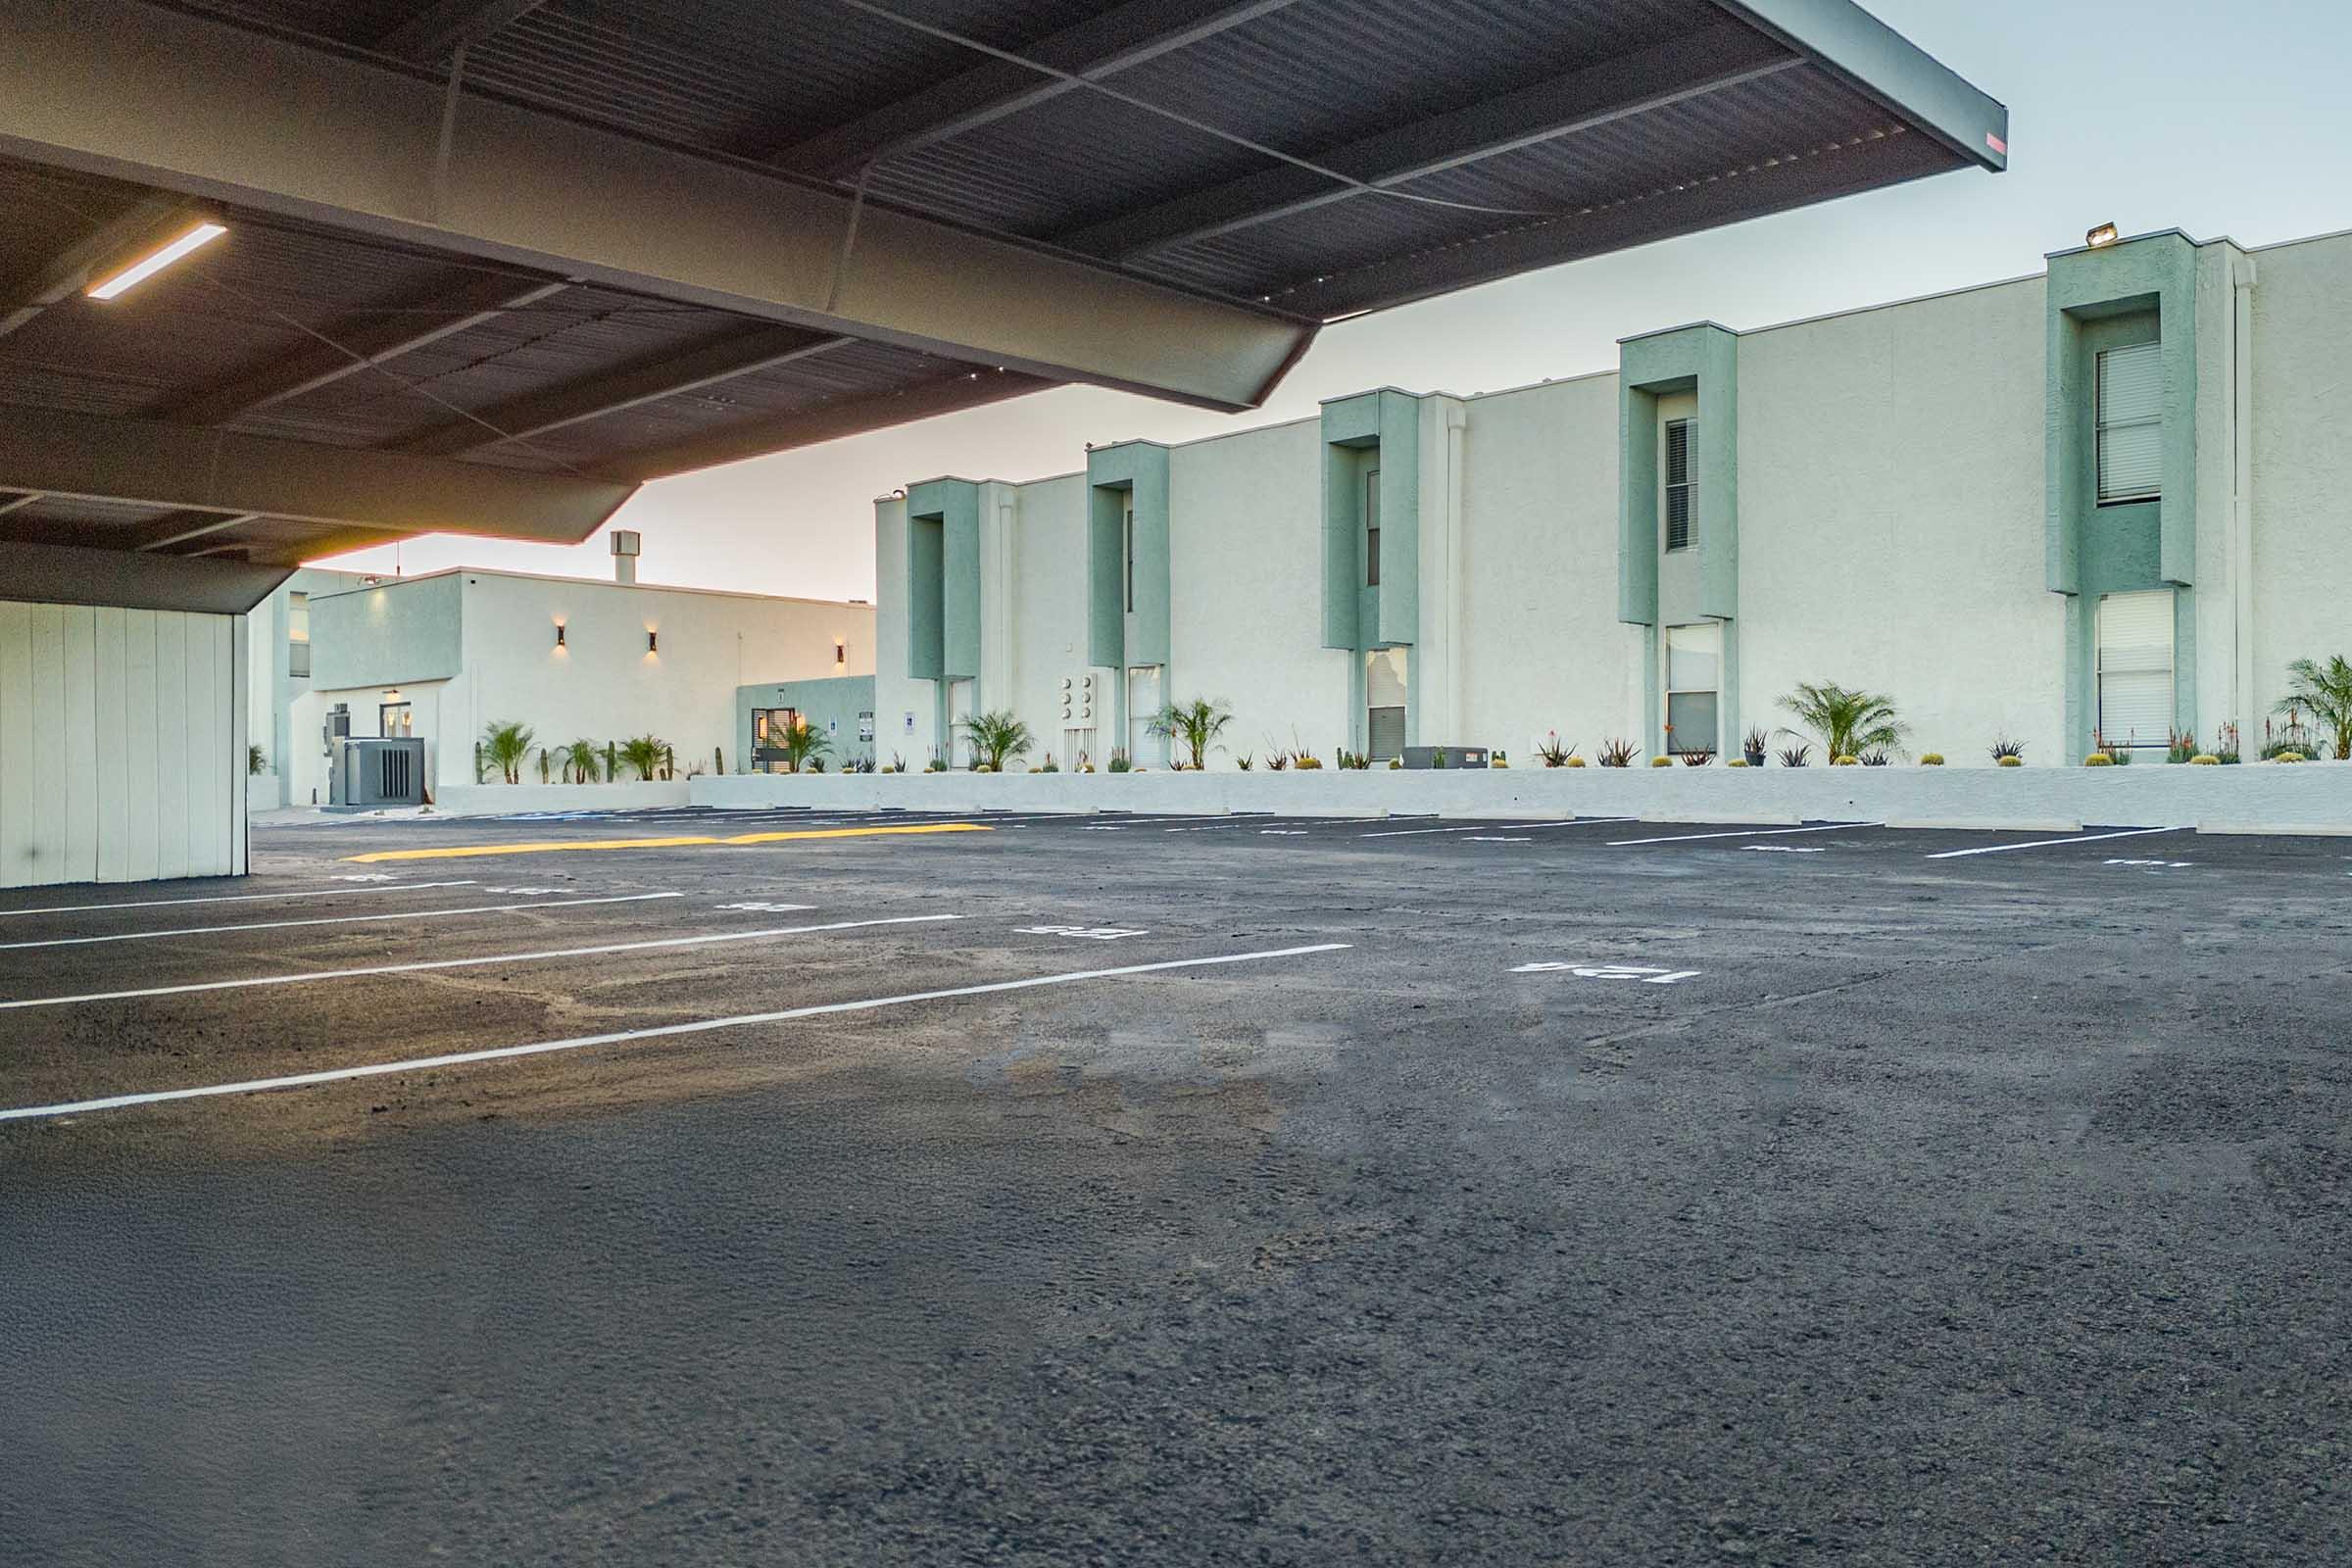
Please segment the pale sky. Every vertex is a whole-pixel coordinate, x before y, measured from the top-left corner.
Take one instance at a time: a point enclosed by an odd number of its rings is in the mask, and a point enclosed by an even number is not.
[[[1146,437],[1174,442],[1312,415],[1320,400],[1383,385],[1469,394],[1615,368],[1618,338],[1706,318],[1740,329],[2035,272],[2048,252],[2079,245],[2091,225],[2112,220],[2128,234],[2174,227],[2255,246],[2352,227],[2352,6],[2333,0],[1871,0],[1869,9],[2011,109],[2011,171],[1998,176],[1967,172],[1536,273],[1326,328],[1265,408],[1232,416],[1078,387],[651,484],[614,520],[645,535],[640,580],[834,598],[873,598],[872,500],[913,480],[944,473],[1021,480],[1084,468],[1086,443]],[[397,564],[409,573],[459,564],[609,576],[609,546],[602,534],[575,549],[436,535],[402,546]],[[388,547],[341,558],[359,569],[394,570]]]

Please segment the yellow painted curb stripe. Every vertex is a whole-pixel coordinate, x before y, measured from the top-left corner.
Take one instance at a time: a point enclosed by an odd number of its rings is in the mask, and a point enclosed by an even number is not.
[[[477,858],[564,852],[585,852],[702,846],[746,846],[791,841],[994,831],[984,825],[971,823],[931,823],[923,824],[768,832],[731,837],[697,836],[589,841],[554,841],[500,845],[463,846],[378,852],[346,858],[348,861],[364,863]]]

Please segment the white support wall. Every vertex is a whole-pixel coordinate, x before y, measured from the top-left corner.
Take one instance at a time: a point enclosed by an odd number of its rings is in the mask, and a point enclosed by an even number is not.
[[[243,616],[0,601],[0,887],[243,874],[245,870],[246,647]]]

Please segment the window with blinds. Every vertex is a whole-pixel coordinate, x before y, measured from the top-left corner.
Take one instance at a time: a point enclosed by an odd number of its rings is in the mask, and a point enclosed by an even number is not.
[[[1666,548],[1670,552],[1688,549],[1690,543],[1693,492],[1690,473],[1690,444],[1692,420],[1677,419],[1665,424],[1664,494]]]
[[[1401,646],[1373,650],[1366,657],[1367,753],[1374,761],[1381,761],[1400,758],[1405,744],[1408,668],[1408,651]]]
[[[1365,484],[1364,514],[1366,520],[1365,545],[1365,586],[1380,587],[1381,519],[1380,505],[1380,469],[1374,468],[1367,473]]]
[[[2170,590],[2105,595],[2098,606],[2098,737],[2104,743],[2139,749],[2162,749],[2169,743],[2175,716],[2175,596]]]
[[[2162,428],[2163,378],[2160,344],[2152,343],[2099,353],[2096,358],[2097,429],[2096,434],[2097,499],[2101,505],[2146,501],[2160,497],[2163,449]]]

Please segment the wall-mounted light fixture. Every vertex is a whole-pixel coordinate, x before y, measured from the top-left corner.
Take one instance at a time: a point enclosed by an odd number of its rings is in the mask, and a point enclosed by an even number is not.
[[[555,648],[562,649],[566,648],[566,627],[564,621],[559,620],[555,622]]]
[[[652,628],[648,628],[648,654],[658,653],[658,631]]]
[[[2101,248],[2117,243],[2121,236],[2117,225],[2111,221],[2094,226],[2086,234],[2085,239],[2086,245],[2092,248]]]
[[[846,640],[837,638],[835,647],[837,666],[846,664]]]

